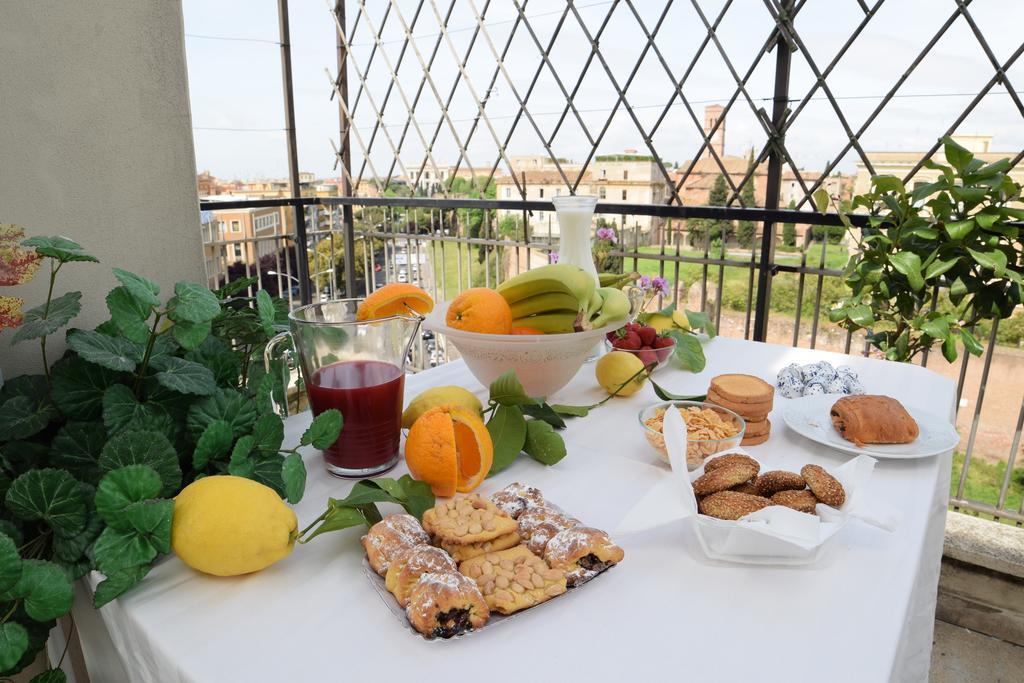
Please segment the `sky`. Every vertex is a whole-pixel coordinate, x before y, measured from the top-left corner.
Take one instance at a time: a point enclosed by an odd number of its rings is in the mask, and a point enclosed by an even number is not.
[[[545,65],[526,104],[533,121],[523,115],[508,135],[541,61],[541,52],[522,24],[515,33],[485,109],[491,125],[472,125],[517,14],[513,0],[457,0],[415,110],[415,121],[400,144],[411,104],[439,35],[439,25],[452,0],[425,0],[416,19],[416,1],[365,0],[366,13],[352,32],[360,3],[349,0],[347,22],[352,46],[349,75],[350,103],[360,90],[360,72],[367,84],[354,115],[358,132],[351,140],[354,173],[386,175],[401,143],[396,172],[417,168],[424,161],[426,144],[439,131],[430,156],[439,166],[456,162],[461,144],[472,167],[483,174],[499,161],[498,142],[508,155],[541,154],[567,103],[558,82]],[[277,6],[275,0],[182,0],[197,166],[221,178],[285,177],[287,170]],[[604,63],[596,58],[584,69],[591,46],[573,13],[569,13],[548,55],[567,91],[583,76],[574,104],[592,139],[608,124],[596,152],[606,154],[632,149],[650,154],[640,129],[621,105],[613,117],[619,85],[645,133],[651,131],[676,89],[654,49],[648,50],[627,89],[626,84],[648,41],[625,1],[577,0],[576,9],[592,36],[613,11],[599,44]],[[925,151],[942,135],[995,71],[964,17],[959,17],[860,138],[866,151]],[[885,0],[826,80],[851,130],[857,131],[956,7],[955,0]],[[335,177],[333,143],[338,143],[339,111],[330,83],[336,71],[336,31],[327,0],[290,0],[290,25],[299,166],[322,177]],[[733,71],[745,74],[774,25],[764,0],[733,0],[715,34],[728,63],[714,43],[707,44],[681,88],[700,121],[706,104],[726,104],[737,90]],[[800,101],[816,81],[806,55],[823,71],[866,15],[857,0],[807,0],[795,23],[805,49],[792,53],[791,97]],[[849,138],[833,105],[818,91],[787,133],[787,147],[799,168],[817,170],[838,156]],[[654,42],[675,79],[685,73],[707,32],[696,5],[712,23],[726,0],[676,0],[664,16]],[[1012,155],[1024,148],[1024,117],[999,83],[958,128],[959,133],[993,135],[992,149]],[[968,10],[1000,63],[1021,46],[1024,0],[973,0]],[[655,152],[669,163],[691,159],[702,143],[698,126],[677,97],[650,139]],[[742,93],[726,119],[726,154],[742,155],[764,146],[767,134]],[[592,146],[578,119],[570,112],[550,142],[553,154],[583,162]],[[565,7],[561,2],[534,0],[524,6],[537,42],[546,47]],[[753,105],[770,113],[776,54],[766,54],[745,87]],[[483,29],[474,43],[444,120],[437,98],[447,99],[476,25],[476,15],[487,5]],[[654,0],[632,2],[649,32],[655,29],[666,3]],[[1017,92],[1024,91],[1023,56],[1006,73]],[[398,67],[405,34],[403,23],[412,27],[416,50],[408,49]],[[838,169],[852,173],[857,156],[852,150],[843,157]],[[392,67],[397,69],[398,85],[383,108]],[[381,32],[382,45],[367,71],[375,31]],[[377,118],[373,108],[382,108],[384,127],[369,144]]]

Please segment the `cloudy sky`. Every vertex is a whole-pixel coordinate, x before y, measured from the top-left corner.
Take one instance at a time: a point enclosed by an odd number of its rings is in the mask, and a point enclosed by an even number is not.
[[[408,127],[399,157],[411,169],[423,162],[425,146],[439,129],[431,156],[437,164],[455,163],[461,142],[473,167],[483,173],[499,160],[499,141],[510,155],[542,153],[567,104],[558,82],[545,66],[527,102],[533,122],[522,116],[510,137],[509,132],[541,61],[540,51],[523,24],[516,30],[485,109],[491,126],[480,123],[470,136],[479,98],[483,98],[514,26],[514,0],[491,0],[484,19],[485,34],[477,35],[445,120],[437,100],[448,97],[486,0],[457,0],[415,110],[417,126]],[[183,0],[197,165],[223,178],[270,177],[287,175],[276,1],[270,0]],[[350,100],[358,93],[362,71],[368,84],[354,117],[367,147],[391,78],[390,68],[397,69],[399,85],[391,94],[368,158],[379,175],[388,172],[408,117],[405,101],[412,103],[439,35],[439,26],[452,0],[426,0],[417,18],[415,1],[397,0],[391,8],[386,0],[365,0],[366,11],[352,36]],[[648,41],[627,2],[578,0],[577,12],[592,36],[612,12],[599,44],[605,64],[596,58],[584,69],[591,46],[573,13],[565,18],[549,57],[567,91],[585,74],[574,102],[591,137],[596,138],[611,117],[597,152],[648,151],[640,130],[622,106],[612,115],[618,97],[613,82],[624,88]],[[994,72],[965,18],[959,17],[860,139],[866,150],[925,150],[948,128]],[[956,8],[955,0],[885,0],[826,80],[850,127],[856,132]],[[338,140],[338,110],[325,69],[335,72],[335,26],[326,0],[292,0],[290,12],[299,166],[322,176],[335,174],[331,140]],[[729,63],[713,43],[706,47],[681,88],[699,118],[706,103],[727,103],[737,90],[730,68],[744,75],[774,25],[763,0],[733,0],[716,33]],[[807,54],[823,71],[866,15],[857,0],[808,0],[796,23]],[[789,131],[787,145],[800,168],[818,169],[837,156],[848,139],[837,112],[819,90]],[[655,43],[673,75],[685,74],[707,32],[695,4],[712,23],[725,0],[676,0],[662,19]],[[961,133],[993,135],[993,150],[1015,154],[1024,147],[1024,119],[1002,85],[998,85],[959,127]],[[999,62],[1021,46],[1024,0],[973,0],[968,9]],[[643,130],[650,131],[674,93],[674,85],[654,50],[649,49],[625,93]],[[688,160],[701,144],[697,127],[677,97],[651,138],[656,153],[670,162]],[[742,93],[727,118],[726,151],[737,156],[764,145],[767,136]],[[575,115],[568,114],[550,145],[554,155],[583,161],[592,146]],[[533,0],[524,8],[537,41],[546,47],[563,14],[561,2]],[[766,55],[746,83],[754,107],[771,110],[775,53]],[[814,74],[803,51],[794,52],[790,93],[796,107],[814,83]],[[649,32],[658,24],[666,3],[654,0],[634,0],[633,5]],[[1024,90],[1023,56],[1006,73],[1018,92]],[[408,49],[399,65],[405,34],[403,24],[412,28],[416,50]],[[351,139],[356,173],[365,159],[359,140]],[[383,43],[368,72],[365,67],[379,30]],[[853,171],[856,154],[845,154],[839,169]],[[349,0],[348,26],[351,31],[359,3]]]

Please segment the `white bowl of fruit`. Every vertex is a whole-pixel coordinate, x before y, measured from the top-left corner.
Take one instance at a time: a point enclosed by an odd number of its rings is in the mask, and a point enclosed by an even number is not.
[[[566,385],[603,337],[624,325],[635,313],[640,301],[613,287],[598,287],[593,278],[580,268],[566,264],[553,264],[524,272],[501,283],[496,289],[476,288],[467,290],[451,301],[439,304],[424,320],[425,328],[445,337],[460,353],[471,373],[485,387],[509,370],[513,370],[529,396],[548,397]]]

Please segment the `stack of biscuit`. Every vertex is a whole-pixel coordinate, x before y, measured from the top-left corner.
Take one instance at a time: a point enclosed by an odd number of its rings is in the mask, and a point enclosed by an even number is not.
[[[746,430],[740,446],[751,446],[761,444],[767,441],[770,434],[771,424],[767,417],[773,407],[774,387],[758,377],[742,374],[724,374],[712,378],[707,394],[707,402],[726,408],[740,415],[746,421]]]

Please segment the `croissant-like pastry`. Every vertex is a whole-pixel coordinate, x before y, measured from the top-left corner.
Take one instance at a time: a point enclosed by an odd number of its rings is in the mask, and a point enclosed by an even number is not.
[[[405,607],[408,603],[410,593],[422,575],[429,572],[449,572],[458,570],[454,560],[442,549],[427,545],[418,545],[402,551],[392,559],[385,578],[385,586],[394,596],[399,605]]]
[[[866,444],[899,444],[912,442],[919,436],[919,427],[900,402],[888,396],[874,395],[854,395],[843,397],[836,401],[831,410],[832,422],[839,435],[861,448]]]
[[[606,569],[621,561],[624,556],[624,551],[610,539],[606,532],[592,528],[579,526],[559,532],[547,543],[544,552],[544,559],[552,568],[565,572],[568,586],[572,588],[590,580]]]
[[[417,545],[428,544],[430,539],[416,518],[407,514],[395,514],[386,517],[372,526],[366,535],[361,538],[369,563],[375,572],[382,576],[387,573],[391,560],[400,552]]]
[[[490,612],[479,589],[473,580],[455,571],[423,573],[412,590],[406,610],[409,621],[416,630],[429,638],[436,637],[449,638],[469,630],[480,628],[489,620]]]

